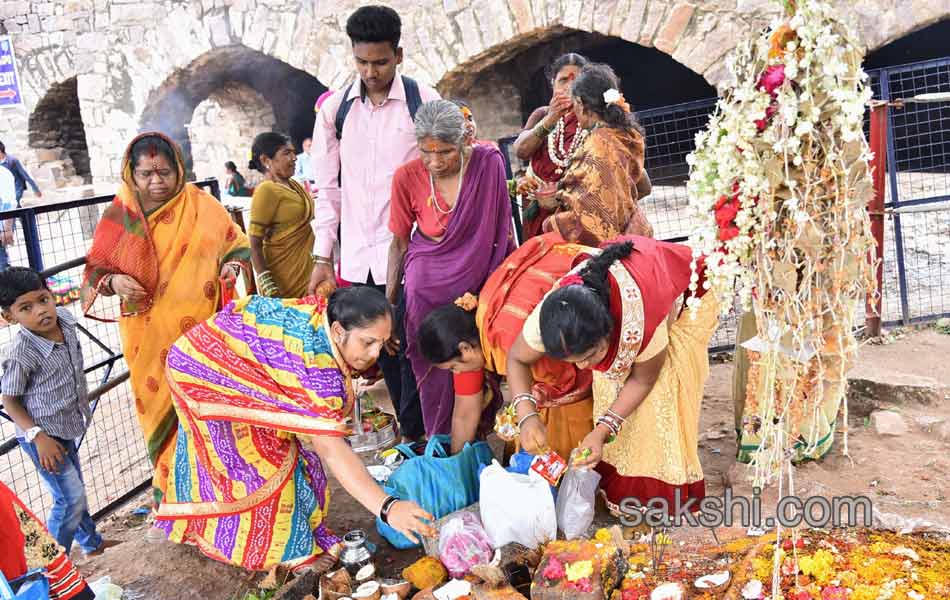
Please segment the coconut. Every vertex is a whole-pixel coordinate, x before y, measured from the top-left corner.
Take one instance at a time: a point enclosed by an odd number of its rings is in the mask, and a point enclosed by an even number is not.
[[[368,563],[357,572],[355,577],[358,584],[364,583],[368,581],[374,577],[376,571],[375,567],[373,563]]]
[[[705,591],[722,591],[724,587],[730,580],[730,571],[723,571],[700,577],[694,582],[694,585],[697,589]]]
[[[381,590],[383,595],[396,594],[400,600],[404,600],[410,595],[412,585],[407,581],[403,580],[387,579],[382,581]]]
[[[682,600],[685,596],[685,589],[681,584],[674,582],[667,582],[669,583],[664,583],[654,589],[650,595],[651,600]]]
[[[353,600],[381,600],[381,587],[379,583],[375,581],[370,581],[360,585],[352,595]]]
[[[352,587],[352,579],[348,572],[344,567],[334,572],[326,574],[324,578],[328,581],[330,589],[340,592],[345,592],[348,596]]]

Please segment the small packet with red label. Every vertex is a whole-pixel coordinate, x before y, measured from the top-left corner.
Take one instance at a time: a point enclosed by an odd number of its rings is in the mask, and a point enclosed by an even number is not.
[[[532,463],[531,468],[547,480],[552,486],[556,486],[567,468],[567,462],[554,451],[550,451],[542,455],[539,455]]]

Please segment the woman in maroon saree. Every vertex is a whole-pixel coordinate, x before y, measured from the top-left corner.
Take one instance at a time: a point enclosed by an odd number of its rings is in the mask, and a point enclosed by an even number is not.
[[[404,345],[417,380],[426,436],[451,433],[454,398],[452,374],[433,367],[423,356],[416,342],[419,325],[425,316],[435,308],[450,302],[468,292],[477,293],[488,277],[514,248],[511,233],[511,210],[502,155],[495,147],[467,144],[465,119],[459,108],[450,101],[438,100],[421,106],[415,120],[421,158],[405,164],[394,173],[391,206],[390,229],[395,235],[390,249],[387,295],[391,302],[395,300],[404,277],[406,305]],[[482,425],[490,426],[495,407],[487,406],[483,408]]]

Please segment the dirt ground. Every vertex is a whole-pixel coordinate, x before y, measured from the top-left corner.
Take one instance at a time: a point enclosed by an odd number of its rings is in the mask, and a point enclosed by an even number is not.
[[[950,528],[950,506],[943,494],[950,486],[950,424],[950,392],[950,370],[945,367],[950,351],[950,336],[927,329],[893,333],[885,345],[865,345],[851,379],[893,382],[940,390],[930,404],[922,404],[916,394],[874,392],[874,397],[851,408],[849,442],[850,458],[842,455],[841,433],[831,453],[821,461],[803,464],[795,469],[794,478],[797,496],[867,496],[873,501],[874,511],[922,519]],[[76,558],[78,566],[91,582],[106,575],[125,589],[127,599],[229,600],[242,598],[246,591],[255,589],[261,574],[250,573],[206,559],[193,548],[165,543],[149,544],[144,538],[146,528],[141,518],[131,514],[132,504],[126,511],[108,518],[100,527],[107,537],[123,541],[96,558]],[[708,495],[721,495],[728,484],[734,495],[752,495],[744,466],[736,467],[734,425],[731,392],[732,362],[718,360],[712,365],[701,416],[701,457],[706,477]],[[332,500],[329,523],[339,534],[358,527],[368,531],[379,547],[375,563],[383,576],[396,573],[421,555],[421,551],[396,551],[379,541],[371,516],[332,480]],[[905,434],[891,437],[879,436],[867,416],[872,408],[888,407],[902,415],[909,428]],[[713,542],[710,530],[681,528],[674,533],[674,541],[706,535]],[[744,535],[744,528],[717,529],[720,540]],[[777,495],[775,488],[763,492],[763,514]],[[610,523],[610,517],[601,509],[596,524]]]

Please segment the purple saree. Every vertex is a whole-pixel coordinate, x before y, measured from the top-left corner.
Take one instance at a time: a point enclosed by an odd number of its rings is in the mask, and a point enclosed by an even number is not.
[[[411,239],[404,262],[406,309],[406,354],[412,365],[418,384],[424,424],[427,436],[450,433],[454,401],[453,379],[451,371],[437,369],[424,359],[416,341],[416,335],[422,320],[433,309],[453,301],[467,292],[478,293],[488,277],[514,248],[511,236],[511,207],[507,189],[503,159],[497,148],[480,145],[474,147],[461,187],[455,209],[443,238],[438,243],[416,231]]]

